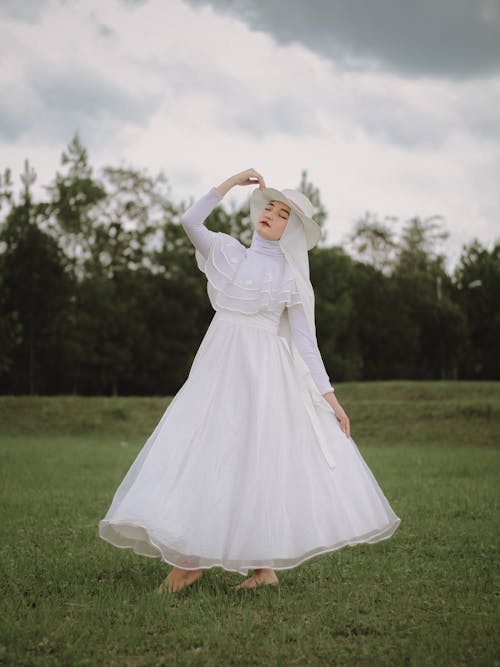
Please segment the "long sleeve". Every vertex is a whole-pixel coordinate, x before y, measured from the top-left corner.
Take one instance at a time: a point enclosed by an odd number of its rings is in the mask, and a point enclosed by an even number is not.
[[[187,235],[195,247],[206,259],[208,256],[210,248],[217,234],[206,227],[203,222],[222,199],[221,195],[214,186],[207,193],[198,200],[182,214],[180,221]]]
[[[287,307],[291,333],[295,344],[300,354],[310,371],[314,381],[320,393],[323,394],[334,390],[331,384],[316,340],[310,331],[302,302]]]

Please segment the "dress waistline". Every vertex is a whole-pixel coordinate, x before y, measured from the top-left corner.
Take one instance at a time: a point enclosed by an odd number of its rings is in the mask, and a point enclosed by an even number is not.
[[[247,314],[236,311],[222,310],[217,310],[213,318],[213,321],[220,320],[253,327],[262,328],[278,336],[279,321],[277,322],[271,320],[261,313]]]

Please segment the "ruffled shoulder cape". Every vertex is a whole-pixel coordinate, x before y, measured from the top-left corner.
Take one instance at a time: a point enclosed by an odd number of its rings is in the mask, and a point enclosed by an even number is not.
[[[207,290],[213,309],[222,308],[253,315],[266,307],[279,304],[292,305],[302,302],[291,268],[286,262],[281,266],[267,266],[265,271],[256,271],[255,263],[248,261],[248,249],[237,239],[223,232],[217,232],[207,259],[196,249],[195,254],[198,267],[208,278]]]

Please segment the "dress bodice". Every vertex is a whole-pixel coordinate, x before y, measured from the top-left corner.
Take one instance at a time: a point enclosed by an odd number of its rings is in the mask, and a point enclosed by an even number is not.
[[[272,241],[265,240],[255,230],[251,245],[248,249],[237,239],[222,232],[217,232],[206,258],[197,248],[196,257],[198,266],[206,275],[208,280],[207,291],[214,310],[225,309],[249,315],[264,313],[278,322],[285,306],[291,306],[302,301],[291,269],[280,249],[278,254]]]

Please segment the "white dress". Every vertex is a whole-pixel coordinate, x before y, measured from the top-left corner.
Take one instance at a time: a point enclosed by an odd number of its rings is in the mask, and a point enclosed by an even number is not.
[[[355,444],[342,431],[330,407],[320,395],[333,390],[315,339],[311,338],[299,292],[278,241],[266,240],[255,230],[250,249],[226,233],[209,231],[203,222],[222,198],[214,187],[182,216],[181,223],[195,247],[198,267],[206,274],[208,294],[215,313],[195,356],[188,377],[174,397],[122,481],[104,518],[99,523],[99,536],[117,547],[131,548],[138,554],[157,558],[185,569],[220,567],[246,575],[250,568],[289,569],[319,554],[361,543],[373,543],[391,536],[400,523]],[[277,333],[283,308],[287,307],[293,339],[315,382],[319,399],[326,407],[321,418],[329,452],[319,445],[311,416],[304,403],[287,341]]]

